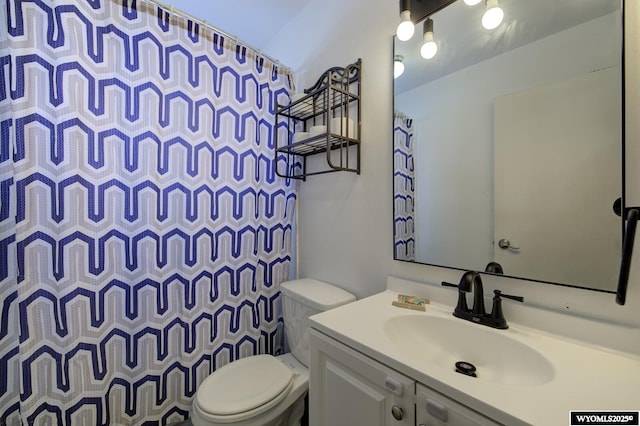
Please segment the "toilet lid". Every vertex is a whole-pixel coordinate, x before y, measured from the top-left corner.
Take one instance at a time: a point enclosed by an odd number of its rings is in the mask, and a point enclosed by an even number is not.
[[[196,397],[198,406],[208,414],[225,416],[239,414],[264,406],[270,407],[279,401],[272,401],[282,394],[286,397],[286,392],[294,378],[293,372],[284,364],[271,355],[257,355],[248,357],[232,362],[217,370],[204,380],[198,389]],[[272,404],[268,404],[271,400]]]

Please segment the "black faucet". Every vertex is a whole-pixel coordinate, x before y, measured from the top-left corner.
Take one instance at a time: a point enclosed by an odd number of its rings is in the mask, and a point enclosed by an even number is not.
[[[471,292],[473,283],[473,291],[474,297],[471,312],[477,315],[486,315],[484,304],[483,285],[479,272],[470,271],[463,274],[459,284],[454,286],[458,287],[459,291],[459,305],[461,299],[464,299],[466,305],[466,293]],[[459,309],[456,306],[456,311],[461,311],[468,312],[468,308]]]
[[[508,325],[502,311],[501,300],[502,297],[521,302],[525,301],[523,297],[504,294],[499,290],[494,290],[494,294],[492,312],[487,315],[484,304],[484,297],[482,280],[479,272],[474,271],[464,272],[458,285],[442,281],[442,286],[458,287],[458,302],[453,314],[456,317],[498,329],[507,329]],[[468,308],[466,300],[466,294],[472,290],[472,283],[474,296],[472,309]]]
[[[489,273],[498,274],[504,274],[504,271],[502,267],[499,263],[495,262],[489,262],[485,268],[485,272]]]

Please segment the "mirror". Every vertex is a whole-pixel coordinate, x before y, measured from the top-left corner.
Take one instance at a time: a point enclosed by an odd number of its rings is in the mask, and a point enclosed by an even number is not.
[[[622,5],[620,0],[499,0],[505,16],[501,24],[491,31],[483,28],[481,22],[486,2],[470,6],[458,0],[430,15],[438,54],[428,61],[419,55],[423,39],[423,22],[417,23],[414,37],[408,41],[394,40],[394,57],[402,56],[405,72],[394,80],[394,259],[461,269],[499,273],[498,264],[505,276],[611,292],[615,292],[622,240],[622,219],[613,212],[613,204],[622,194],[623,111],[622,100]]]

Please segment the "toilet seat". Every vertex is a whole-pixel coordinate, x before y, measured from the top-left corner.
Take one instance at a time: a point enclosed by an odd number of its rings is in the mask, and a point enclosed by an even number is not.
[[[201,414],[213,421],[221,423],[229,423],[244,420],[258,415],[270,409],[282,401],[289,393],[296,376],[291,369],[271,355],[257,355],[241,359],[230,363],[219,369],[204,380],[197,391],[195,403]]]

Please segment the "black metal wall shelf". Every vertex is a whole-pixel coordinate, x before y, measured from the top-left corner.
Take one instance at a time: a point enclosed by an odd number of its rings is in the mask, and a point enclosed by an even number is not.
[[[275,150],[276,173],[282,177],[306,180],[306,176],[341,171],[360,173],[360,100],[361,60],[345,67],[333,67],[324,72],[314,85],[304,91],[305,95],[285,106],[279,105],[276,113]],[[316,170],[310,170],[307,157],[326,152],[326,165]],[[322,132],[313,135],[305,133],[303,138],[294,142],[294,136],[296,128],[299,132],[309,132],[313,126],[321,126]]]

